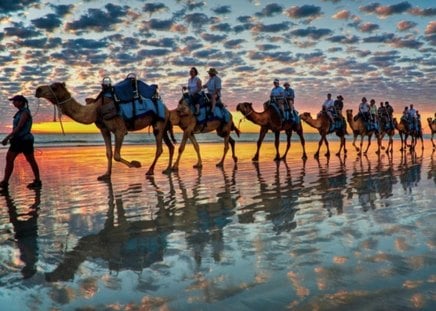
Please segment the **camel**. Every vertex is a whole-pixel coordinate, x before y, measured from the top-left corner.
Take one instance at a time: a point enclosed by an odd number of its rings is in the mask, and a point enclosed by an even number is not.
[[[417,133],[411,133],[408,126],[406,122],[402,118],[399,123],[395,117],[393,120],[395,128],[397,129],[400,135],[401,142],[401,146],[400,151],[405,151],[407,146],[408,147],[412,150],[414,150],[416,146],[417,142],[417,138],[421,140],[421,145],[423,150],[424,148],[422,130],[421,130]],[[407,139],[410,135],[412,139],[411,145],[407,145]],[[404,138],[403,140],[403,136],[404,134]]]
[[[327,135],[330,134],[329,130],[331,121],[327,115],[323,113],[316,118],[318,119],[313,119],[309,112],[305,112],[301,115],[301,119],[307,123],[310,126],[318,130],[318,131],[321,136],[318,146],[318,148],[314,156],[315,158],[319,158],[319,153],[323,142],[325,142],[327,149],[325,156],[329,157],[330,155],[329,144],[327,139]],[[343,147],[344,156],[347,153],[345,136],[346,134],[346,128],[344,127],[334,131],[337,136],[340,137],[340,146],[339,150],[335,155],[340,156]]]
[[[382,141],[385,135],[388,135],[388,146],[386,149],[386,153],[393,152],[393,137],[395,133],[395,128],[391,129],[387,129],[385,128],[385,124],[381,122],[380,125],[380,132],[378,136],[378,149],[376,153],[379,154],[380,154],[380,149],[384,149],[384,147],[382,145]]]
[[[224,138],[224,150],[222,158],[216,165],[218,167],[223,167],[225,158],[229,148],[229,143],[232,150],[232,156],[234,163],[237,163],[238,159],[235,153],[235,141],[230,135],[232,131],[236,132],[237,136],[239,136],[240,132],[234,125],[231,115],[230,116],[230,121],[226,123],[220,120],[214,120],[208,121],[204,124],[198,124],[197,119],[189,105],[188,97],[184,95],[179,101],[176,109],[170,113],[170,121],[172,125],[178,125],[183,131],[183,136],[179,148],[178,156],[172,168],[173,171],[178,171],[180,160],[186,145],[187,139],[190,139],[194,146],[197,155],[198,161],[194,168],[202,168],[202,162],[198,144],[195,138],[194,134],[203,133],[207,133],[212,131],[216,131],[217,135]]]
[[[427,117],[428,124],[431,131],[431,140],[433,148],[434,149],[436,149],[436,145],[433,139],[434,135],[436,132],[436,118],[434,121],[430,116],[428,119]]]
[[[368,136],[368,143],[367,147],[363,153],[365,156],[371,144],[371,141],[372,135],[376,132],[372,130],[370,131],[367,130],[362,118],[360,118],[356,121],[354,120],[353,113],[352,109],[348,109],[346,112],[347,116],[347,120],[350,125],[351,129],[352,127],[354,137],[353,141],[353,145],[358,153],[359,157],[362,154],[363,140],[365,136]],[[355,143],[357,138],[359,135],[361,136],[360,147],[361,148],[357,147]]]
[[[98,180],[107,180],[111,178],[112,168],[112,158],[116,161],[124,164],[128,166],[137,168],[141,166],[140,162],[136,161],[129,161],[121,157],[121,149],[124,137],[129,130],[135,131],[143,129],[148,126],[153,126],[153,131],[156,141],[156,150],[154,159],[146,174],[147,175],[153,175],[156,163],[163,151],[162,144],[163,139],[169,150],[169,162],[168,167],[162,172],[167,173],[171,170],[171,165],[174,153],[174,147],[168,134],[171,130],[171,125],[169,121],[169,112],[165,106],[165,120],[160,120],[154,115],[147,115],[137,118],[132,122],[128,124],[118,115],[107,120],[102,117],[101,109],[103,106],[113,104],[113,99],[102,96],[98,98],[102,100],[96,100],[86,105],[82,105],[75,100],[67,89],[65,83],[56,82],[50,85],[44,85],[37,87],[35,95],[38,98],[44,98],[50,101],[54,105],[58,107],[62,113],[68,116],[77,122],[84,124],[90,124],[95,123],[102,135],[106,146],[107,168],[106,172],[102,175],[98,177]],[[113,132],[115,139],[115,143],[114,154],[112,148],[111,135]]]
[[[246,119],[260,126],[260,131],[257,143],[257,149],[255,154],[252,159],[252,161],[257,162],[259,158],[259,154],[262,143],[266,134],[270,129],[275,135],[275,143],[276,155],[273,161],[278,161],[285,160],[291,144],[292,131],[295,131],[299,135],[303,151],[302,159],[307,159],[305,147],[305,142],[301,121],[298,123],[287,121],[282,123],[281,118],[273,107],[267,106],[264,111],[260,112],[255,111],[252,106],[252,103],[246,102],[237,104],[237,111],[240,111]],[[280,141],[280,131],[285,131],[287,138],[287,145],[284,154],[280,157],[279,147]]]

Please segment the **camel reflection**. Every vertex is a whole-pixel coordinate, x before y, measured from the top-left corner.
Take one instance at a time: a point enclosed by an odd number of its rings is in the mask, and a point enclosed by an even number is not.
[[[293,182],[290,168],[286,162],[276,162],[276,167],[273,183],[270,188],[262,175],[258,162],[253,162],[259,186],[259,195],[253,197],[256,202],[245,206],[240,209],[241,214],[238,217],[240,223],[252,223],[255,219],[255,214],[261,211],[266,212],[266,219],[271,221],[273,225],[273,231],[278,235],[284,232],[288,232],[296,228],[297,224],[294,219],[296,212],[300,209],[296,208],[298,199],[303,189],[303,181],[305,174],[305,168],[306,160],[303,160],[301,170]],[[279,168],[282,163],[285,167],[285,177],[280,176],[282,172]]]
[[[401,153],[401,160],[398,166],[398,170],[399,174],[400,182],[404,190],[411,193],[413,188],[417,187],[420,181],[421,177],[421,172],[423,157],[423,153],[418,157],[415,150],[411,150],[410,153],[404,152]]]
[[[336,209],[337,214],[339,215],[343,213],[345,193],[344,195],[342,190],[346,189],[347,183],[347,175],[345,163],[345,158],[338,157],[339,161],[339,165],[336,171],[330,171],[330,160],[328,157],[325,167],[322,166],[319,159],[317,159],[319,171],[319,178],[316,184],[317,192],[321,194],[321,201],[325,210],[328,212],[329,218],[333,215],[332,211]]]
[[[166,247],[166,240],[167,236],[171,230],[171,226],[167,226],[168,220],[157,215],[157,217],[149,220],[128,221],[124,211],[122,194],[114,195],[112,183],[108,180],[107,184],[108,190],[108,207],[107,218],[104,224],[104,228],[100,232],[80,238],[75,247],[70,251],[66,253],[62,262],[51,272],[46,273],[46,280],[50,282],[71,280],[82,262],[88,259],[102,259],[108,263],[108,268],[112,271],[117,271],[128,269],[136,271],[140,271],[154,263],[163,260],[163,254]],[[130,185],[128,191],[141,191],[141,184]],[[165,206],[165,203],[161,201],[163,197],[158,195],[158,206]]]
[[[391,155],[387,155],[387,164],[382,160],[386,158],[379,155],[376,159],[377,162],[374,169],[373,164],[366,156],[357,159],[353,164],[353,171],[350,183],[349,198],[352,198],[354,192],[357,194],[359,202],[365,212],[371,209],[376,209],[376,203],[380,205],[383,201],[387,205],[389,204],[389,200],[377,200],[377,194],[380,199],[385,199],[391,197],[393,194],[393,185],[397,183],[397,179],[395,174]]]
[[[0,194],[5,197],[6,204],[8,208],[9,219],[14,228],[14,237],[18,248],[20,252],[20,258],[24,265],[21,271],[23,278],[26,279],[31,277],[37,272],[36,265],[38,258],[38,251],[39,253],[37,238],[38,240],[38,225],[37,221],[40,202],[40,189],[35,189],[34,203],[24,212],[19,211],[14,200],[8,191],[4,191]]]
[[[176,174],[177,181],[181,192],[182,199],[184,206],[182,214],[177,222],[177,228],[185,232],[186,239],[188,247],[192,250],[197,267],[201,266],[202,259],[205,255],[207,246],[210,245],[213,259],[217,262],[221,261],[221,256],[224,249],[223,230],[225,226],[232,222],[232,216],[234,216],[236,204],[239,194],[235,187],[235,175],[237,167],[235,164],[230,178],[222,167],[218,169],[222,175],[224,183],[221,190],[216,193],[216,201],[212,202],[206,202],[202,195],[201,189],[205,187],[205,183],[202,182],[202,169],[198,170],[198,174],[195,183],[192,188],[192,196],[189,195],[189,191],[180,175]],[[214,184],[213,189],[217,189],[220,185]],[[170,180],[173,177],[169,176]]]

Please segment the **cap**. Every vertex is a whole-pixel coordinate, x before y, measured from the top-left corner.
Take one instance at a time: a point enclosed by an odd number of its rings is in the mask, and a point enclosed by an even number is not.
[[[26,103],[28,102],[26,98],[24,96],[20,95],[16,95],[11,98],[8,99],[11,101],[18,101]]]
[[[279,83],[279,79],[274,79],[273,83],[274,82],[275,83]]]
[[[209,74],[217,74],[218,73],[216,69],[214,68],[210,68],[208,71]]]

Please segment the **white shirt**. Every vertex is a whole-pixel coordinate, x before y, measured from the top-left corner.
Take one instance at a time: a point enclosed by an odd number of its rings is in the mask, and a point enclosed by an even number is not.
[[[323,107],[326,109],[333,108],[334,106],[334,100],[332,99],[326,99],[324,103],[323,102]]]
[[[188,91],[189,95],[193,95],[201,91],[201,81],[198,76],[194,76],[194,77],[189,79],[188,82]],[[200,87],[197,86],[200,85]]]

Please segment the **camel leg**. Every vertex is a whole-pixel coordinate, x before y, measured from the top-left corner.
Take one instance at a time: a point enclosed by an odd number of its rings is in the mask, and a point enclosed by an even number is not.
[[[296,131],[298,136],[299,136],[303,151],[303,154],[302,159],[305,160],[307,159],[307,156],[305,146],[305,139],[303,133],[303,132],[301,125],[297,131]],[[291,133],[292,135],[292,132]]]
[[[195,168],[202,168],[202,161],[201,157],[200,148],[195,136],[195,135],[192,134],[190,137],[190,140],[193,145],[195,151],[197,155],[197,163],[192,167]]]
[[[169,137],[167,132],[164,132],[163,139],[168,148],[169,152],[169,162],[167,168],[162,172],[165,174],[169,174],[171,171],[172,163],[174,154],[174,150],[175,148],[171,141],[170,137]]]
[[[224,161],[224,160],[229,149],[229,135],[228,135],[224,137],[224,150],[223,155],[220,161],[215,165],[218,167],[223,167]]]
[[[382,148],[384,151],[384,147],[382,145],[382,140],[384,136],[384,133],[383,135],[379,135],[377,138],[377,149],[376,154],[380,154]]]
[[[292,131],[293,130],[289,129],[285,131],[287,138],[287,143],[286,147],[285,152],[280,159],[281,160],[286,161],[287,154],[290,148],[291,144]]]
[[[238,159],[236,155],[235,148],[235,141],[230,135],[229,137],[229,142],[231,147],[232,153],[232,157],[234,161],[234,163],[237,163],[238,161]]]
[[[433,148],[434,150],[436,147],[436,146],[433,139],[434,135],[433,131],[432,133],[431,140]]]
[[[153,131],[156,141],[156,148],[155,157],[149,169],[146,173],[147,176],[155,174],[154,173],[154,168],[159,158],[163,151],[162,143],[165,126],[163,122],[158,122],[155,126],[155,127]]]
[[[358,148],[356,144],[357,136],[358,135],[354,134],[353,141],[352,145],[354,146],[357,152],[359,152],[360,151],[359,146]]]
[[[264,138],[268,130],[266,127],[261,127],[260,134],[259,132],[259,137],[257,143],[257,149],[255,154],[253,158],[252,157],[252,161],[257,162],[259,158],[259,154],[260,148],[262,144]]]
[[[361,135],[360,146],[360,148],[357,148],[359,157],[362,153],[363,147],[362,149],[363,145],[363,141],[364,137],[365,136]]]
[[[324,139],[325,135],[322,135],[320,140],[318,144],[318,148],[314,156],[317,160],[319,158],[319,154],[322,143]]]
[[[129,161],[121,157],[121,150],[123,142],[126,132],[123,130],[116,130],[114,134],[115,138],[115,142],[114,155],[113,157],[115,161],[119,162],[131,168],[133,168],[131,167],[137,168],[141,167],[141,163],[137,161]]]
[[[404,145],[403,138],[403,133],[401,132],[399,132],[400,137],[401,145],[400,151],[403,151],[403,143]]]
[[[368,135],[368,144],[366,149],[364,153],[365,157],[366,156],[369,148],[371,144],[371,141],[372,135]]]
[[[345,136],[343,135],[338,137],[340,137],[340,146],[339,150],[336,154],[336,156],[340,156],[341,150],[344,149],[344,154],[346,154],[345,143]]]
[[[279,149],[280,139],[280,131],[275,131],[277,132],[274,132],[275,139],[274,144],[276,152],[276,157],[275,155],[274,161],[279,161],[280,159]]]
[[[178,171],[179,167],[179,163],[182,155],[184,151],[187,140],[192,134],[189,132],[185,130],[183,133],[183,136],[181,142],[179,146],[177,159],[176,160],[172,168],[173,171]]]
[[[325,146],[326,144],[327,152],[325,154],[326,157],[330,157],[330,153],[328,140],[327,140],[326,136],[324,136]]]
[[[100,130],[104,140],[106,149],[107,165],[107,171],[102,175],[97,178],[99,180],[107,180],[111,178],[112,166],[112,155],[113,157],[112,151],[111,132],[107,129],[102,129]]]

